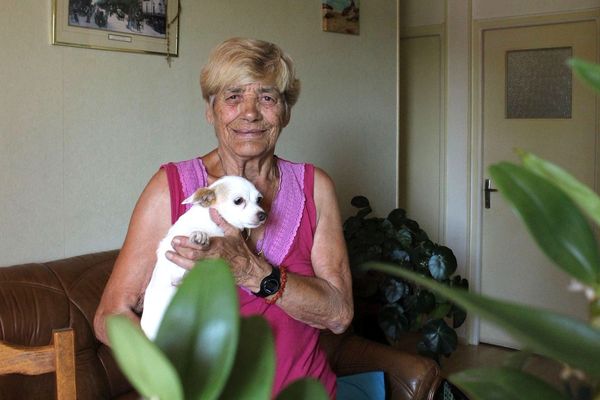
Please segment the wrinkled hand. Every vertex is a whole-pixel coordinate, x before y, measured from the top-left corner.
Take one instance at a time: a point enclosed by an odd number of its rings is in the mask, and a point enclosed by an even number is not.
[[[181,236],[174,237],[172,245],[175,250],[167,252],[167,258],[179,266],[188,270],[192,268],[198,260],[207,259],[216,259],[221,258],[229,263],[237,285],[244,286],[253,291],[258,291],[258,283],[262,277],[268,275],[270,267],[256,256],[248,247],[239,230],[228,223],[222,218],[216,209],[211,208],[209,212],[212,220],[224,231],[224,237],[211,237],[207,245],[195,244],[189,237]]]

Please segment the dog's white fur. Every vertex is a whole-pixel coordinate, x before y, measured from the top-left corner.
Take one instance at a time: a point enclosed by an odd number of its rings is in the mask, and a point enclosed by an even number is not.
[[[234,176],[225,176],[206,188],[201,188],[183,202],[183,204],[193,203],[192,207],[177,220],[169,230],[165,238],[161,240],[157,250],[157,262],[144,297],[144,307],[141,322],[142,329],[151,340],[155,338],[162,319],[163,315],[186,271],[166,258],[166,252],[173,250],[172,241],[175,236],[189,236],[191,240],[198,244],[207,245],[210,237],[223,236],[224,232],[212,220],[209,214],[209,208],[215,208],[226,222],[239,229],[259,227],[264,221],[267,215],[259,205],[262,196],[251,182],[242,177]]]

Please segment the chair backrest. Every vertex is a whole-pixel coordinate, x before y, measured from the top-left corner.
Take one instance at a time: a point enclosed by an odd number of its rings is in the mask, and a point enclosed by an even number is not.
[[[53,331],[53,339],[51,344],[44,346],[27,346],[13,345],[0,341],[0,374],[8,374],[37,375],[54,372],[56,376],[56,400],[76,400],[76,379],[74,340],[74,331],[70,328]]]

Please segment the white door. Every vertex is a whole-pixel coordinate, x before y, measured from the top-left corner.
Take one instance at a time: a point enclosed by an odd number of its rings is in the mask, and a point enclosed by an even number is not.
[[[515,148],[522,148],[562,166],[588,185],[594,187],[597,157],[596,144],[596,109],[594,93],[584,85],[563,66],[565,58],[578,57],[593,61],[597,58],[597,30],[595,21],[576,22],[486,30],[483,35],[482,104],[483,153],[484,179],[489,178],[488,166],[503,160],[517,161]],[[499,193],[490,193],[490,208],[483,208],[481,286],[483,294],[558,311],[586,319],[587,308],[583,296],[566,291],[570,279],[551,264],[538,248],[521,221],[513,213]],[[511,347],[519,347],[512,339],[501,331],[482,321],[479,341]]]

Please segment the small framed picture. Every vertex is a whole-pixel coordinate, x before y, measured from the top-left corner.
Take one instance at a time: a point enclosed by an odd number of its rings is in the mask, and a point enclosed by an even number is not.
[[[53,0],[52,27],[52,43],[56,45],[72,46],[86,48],[178,56],[179,14],[179,0]]]
[[[359,0],[322,0],[322,21],[323,31],[350,34],[359,35]]]

